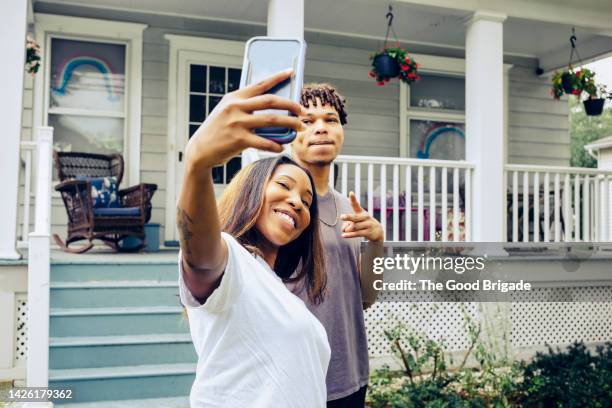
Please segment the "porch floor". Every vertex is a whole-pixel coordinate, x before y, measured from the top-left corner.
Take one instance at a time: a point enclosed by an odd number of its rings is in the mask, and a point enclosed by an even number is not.
[[[70,264],[74,263],[83,264],[116,263],[127,264],[132,263],[144,264],[149,263],[155,264],[173,262],[178,259],[178,248],[164,248],[157,252],[122,253],[118,253],[109,248],[105,248],[102,246],[92,248],[90,251],[83,254],[75,254],[67,253],[57,248],[52,247],[50,255],[51,260],[51,264]],[[24,258],[28,255],[24,253]]]

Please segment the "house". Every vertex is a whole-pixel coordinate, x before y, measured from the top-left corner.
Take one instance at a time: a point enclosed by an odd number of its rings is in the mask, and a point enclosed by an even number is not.
[[[555,4],[548,1],[460,2],[445,0],[395,0],[393,4],[396,37],[420,64],[422,80],[410,87],[393,81],[380,88],[369,76],[369,55],[383,45],[388,4],[369,0],[185,1],[181,2],[86,0],[77,3],[63,0],[17,0],[1,4],[4,63],[0,68],[6,79],[0,112],[6,133],[0,155],[6,188],[0,203],[0,300],[4,335],[0,342],[0,379],[26,379],[29,385],[73,386],[82,401],[186,395],[193,373],[193,354],[176,298],[174,205],[181,182],[183,150],[190,136],[225,93],[237,88],[245,40],[256,35],[303,36],[308,43],[305,80],[332,82],[349,99],[345,146],[332,179],[343,194],[354,189],[366,208],[380,216],[389,240],[439,240],[551,242],[610,241],[610,169],[570,169],[568,106],[549,97],[550,74],[567,65],[573,27],[583,62],[596,60],[612,53],[612,6],[605,0]],[[63,255],[49,245],[49,233],[64,234],[67,216],[59,194],[49,192],[51,142],[55,149],[123,153],[127,164],[125,183],[156,182],[152,221],[161,224],[161,237],[169,251],[154,255]],[[564,344],[578,337],[592,343],[612,338],[609,303],[576,310],[550,305],[554,317],[573,316],[573,334],[556,334],[541,322],[542,306],[528,308],[515,315],[514,343],[528,354],[546,342]],[[25,32],[31,32],[42,49],[42,67],[35,76],[22,74]],[[241,165],[239,156],[214,172],[219,192]],[[372,356],[382,356],[389,352],[370,326]],[[595,286],[610,291],[600,263],[592,264]],[[454,328],[444,328],[458,351],[465,344]],[[369,322],[385,317],[382,305],[369,311]],[[26,306],[35,317],[24,324]],[[449,310],[443,319],[452,320],[457,311]],[[26,247],[29,259],[21,259]]]

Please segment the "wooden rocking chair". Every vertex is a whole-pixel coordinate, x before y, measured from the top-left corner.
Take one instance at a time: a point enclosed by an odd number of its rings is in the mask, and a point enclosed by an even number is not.
[[[92,248],[94,239],[99,239],[116,251],[138,251],[146,245],[144,227],[151,217],[151,199],[158,185],[144,183],[121,190],[119,188],[124,172],[124,160],[120,154],[108,155],[72,152],[54,152],[54,161],[60,183],[54,188],[60,192],[68,215],[68,235],[65,243],[57,234],[53,235],[54,240],[64,251],[72,253],[82,253]],[[94,208],[92,193],[92,179],[105,177],[116,177],[118,208]],[[138,245],[129,247],[118,244],[127,237],[134,237],[140,240]],[[88,242],[78,248],[69,248],[70,243],[86,239]]]

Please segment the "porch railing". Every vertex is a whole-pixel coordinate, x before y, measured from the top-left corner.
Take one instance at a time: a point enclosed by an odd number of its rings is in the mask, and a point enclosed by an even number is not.
[[[21,141],[20,146],[21,150],[20,155],[23,162],[23,186],[24,186],[22,198],[23,210],[23,214],[20,234],[16,244],[21,248],[27,247],[28,239],[28,235],[30,231],[30,226],[31,200],[34,186],[32,185],[33,177],[32,173],[33,157],[36,153],[37,143],[36,141]]]
[[[362,206],[381,221],[385,233],[385,239],[395,241],[463,241],[470,240],[472,216],[470,199],[473,169],[473,165],[463,161],[454,161],[341,155],[336,158],[330,177],[330,184],[335,184],[336,189],[346,196],[349,191],[354,191]]]
[[[595,169],[564,167],[554,167],[527,165],[505,165],[505,176],[508,188],[506,214],[507,240],[514,242],[547,242],[608,241],[612,238],[610,230],[610,195],[612,172]]]

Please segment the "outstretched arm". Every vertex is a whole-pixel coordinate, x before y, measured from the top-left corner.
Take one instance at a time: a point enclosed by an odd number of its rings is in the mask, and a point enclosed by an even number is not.
[[[202,303],[212,293],[219,283],[227,261],[227,247],[221,236],[221,231],[212,178],[212,168],[225,162],[249,147],[275,152],[283,151],[279,144],[253,134],[253,129],[270,126],[288,127],[299,130],[303,126],[297,117],[273,114],[253,114],[254,111],[269,109],[290,110],[298,117],[302,109],[300,105],[289,100],[273,95],[264,95],[265,92],[291,76],[292,71],[286,71],[270,77],[258,83],[225,95],[217,106],[190,140],[186,148],[185,172],[177,207],[177,225],[179,232],[185,283],[193,295]]]

